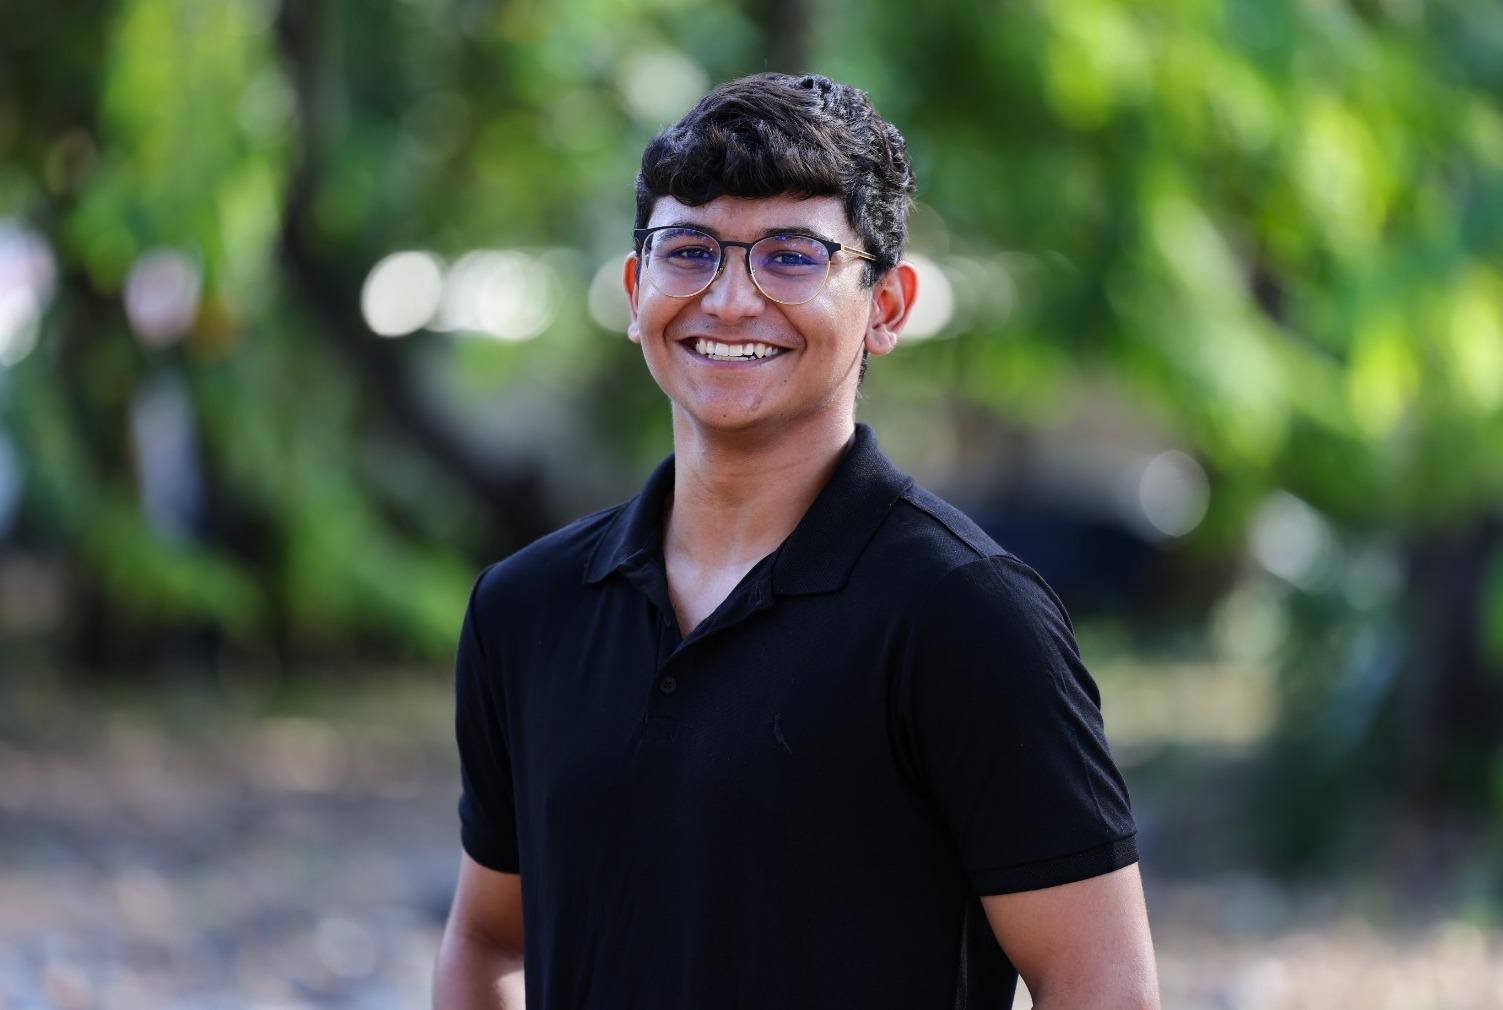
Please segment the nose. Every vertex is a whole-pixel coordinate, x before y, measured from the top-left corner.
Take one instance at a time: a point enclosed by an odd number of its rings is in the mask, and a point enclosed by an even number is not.
[[[733,319],[760,314],[765,304],[765,298],[750,275],[749,262],[749,250],[738,247],[729,247],[726,252],[726,261],[720,272],[701,296],[701,307],[709,314],[726,319]]]

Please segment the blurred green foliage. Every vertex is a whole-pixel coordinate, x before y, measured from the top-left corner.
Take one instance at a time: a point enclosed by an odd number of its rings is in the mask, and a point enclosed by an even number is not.
[[[634,352],[585,310],[596,269],[627,252],[636,161],[644,141],[714,82],[759,69],[816,69],[864,88],[908,137],[920,187],[913,245],[947,266],[957,310],[944,334],[873,366],[868,393],[910,403],[951,402],[1042,428],[1102,383],[1173,432],[1212,474],[1211,511],[1190,544],[1203,557],[1237,560],[1271,491],[1291,493],[1332,531],[1307,578],[1245,577],[1236,592],[1275,599],[1289,631],[1267,658],[1282,670],[1284,757],[1309,773],[1310,816],[1358,760],[1425,793],[1503,781],[1503,161],[1503,21],[1491,5],[1466,1],[1040,0],[1008,4],[591,0],[585,2],[128,0],[111,4],[21,3],[0,13],[0,218],[38,230],[57,257],[58,288],[31,352],[0,373],[0,422],[18,444],[26,477],[15,541],[66,559],[109,628],[199,625],[279,656],[363,646],[444,658],[478,565],[599,502],[600,489],[627,485],[667,449],[667,411]],[[501,342],[427,330],[394,342],[371,336],[360,320],[361,281],[392,250],[429,249],[450,258],[484,247],[522,249],[551,263],[557,313],[539,339]],[[204,486],[203,519],[188,536],[172,536],[142,513],[130,415],[141,390],[167,375],[187,392]],[[201,271],[199,307],[182,341],[158,346],[133,337],[121,301],[131,265],[153,248],[179,249]]]

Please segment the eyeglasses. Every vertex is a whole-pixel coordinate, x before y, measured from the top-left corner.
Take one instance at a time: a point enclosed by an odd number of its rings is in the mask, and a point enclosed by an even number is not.
[[[750,276],[760,292],[775,303],[795,305],[810,301],[825,288],[834,254],[842,250],[874,262],[878,257],[854,247],[800,233],[771,234],[753,242],[722,241],[699,229],[670,225],[633,230],[644,276],[660,293],[677,298],[693,297],[708,289],[724,268],[729,247],[745,248]]]

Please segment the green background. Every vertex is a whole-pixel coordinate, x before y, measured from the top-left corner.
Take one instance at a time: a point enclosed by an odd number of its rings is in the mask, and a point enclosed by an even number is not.
[[[1360,917],[1424,913],[1496,953],[1503,793],[1503,17],[1494,4],[1459,0],[908,3],[837,0],[578,2],[11,2],[0,9],[0,666],[16,761],[51,751],[45,720],[100,705],[171,737],[177,696],[233,702],[250,724],[415,682],[440,710],[464,599],[480,567],[570,518],[622,500],[670,447],[667,406],[620,327],[619,262],[629,248],[635,167],[644,142],[715,82],[764,69],[817,70],[862,88],[907,137],[919,185],[910,247],[940,279],[919,292],[938,330],[871,364],[859,410],[899,464],[959,503],[1120,519],[1122,476],[1169,458],[1193,528],[1151,536],[1152,577],[1125,604],[1069,598],[1088,661],[1103,684],[1108,728],[1158,844],[1166,881],[1245,875],[1338,894],[1427,872],[1416,893],[1361,906]],[[472,319],[377,337],[362,314],[362,290],[377,262],[401,249],[430,252],[453,286],[467,252],[507,251],[488,277],[499,338]],[[1254,984],[1245,1006],[1301,1006]]]

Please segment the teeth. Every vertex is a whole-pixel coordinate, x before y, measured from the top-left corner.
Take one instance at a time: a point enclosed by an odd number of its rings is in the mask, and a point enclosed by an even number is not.
[[[744,360],[750,358],[763,358],[777,355],[783,349],[758,342],[729,345],[700,338],[695,341],[695,351],[714,360]]]

